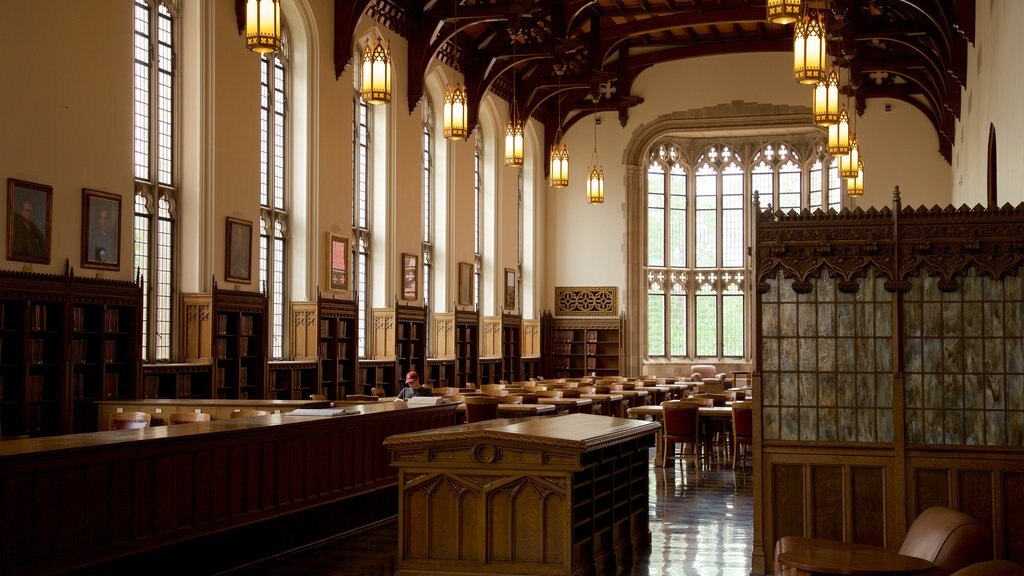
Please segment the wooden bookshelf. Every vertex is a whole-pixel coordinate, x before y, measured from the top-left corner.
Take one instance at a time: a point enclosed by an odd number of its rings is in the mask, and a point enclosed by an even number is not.
[[[426,359],[426,309],[421,307],[402,305],[396,305],[396,342],[397,379],[395,383],[398,388],[404,381],[404,376],[409,371],[424,372]]]
[[[317,360],[289,360],[271,361],[267,363],[269,393],[267,397],[272,400],[308,400],[311,394],[319,393],[319,368]]]
[[[208,363],[160,363],[142,365],[143,399],[210,399],[214,398],[213,387],[212,365]]]
[[[358,358],[357,325],[357,308],[354,300],[342,300],[318,296],[317,306],[320,373],[320,393],[326,395],[329,400],[342,400],[346,395],[360,392],[356,388]]]
[[[265,399],[269,393],[265,386],[267,379],[267,297],[262,293],[219,289],[215,281],[212,296],[212,318],[213,324],[212,351],[214,362],[214,380],[217,399]]]
[[[450,358],[428,358],[426,362],[426,373],[421,375],[421,382],[426,385],[433,387],[448,387],[455,386],[455,360]]]
[[[517,315],[502,315],[502,379],[508,382],[517,382],[523,380],[521,361],[522,354],[521,349],[522,323],[521,317]]]
[[[611,318],[588,318],[580,317],[564,318],[552,317],[548,312],[541,318],[545,340],[547,364],[544,366],[545,376],[551,378],[619,375],[621,369],[622,337],[622,316]]]
[[[474,311],[456,311],[455,316],[455,380],[457,387],[466,387],[468,383],[478,384],[479,374],[480,343],[479,336],[479,314]]]

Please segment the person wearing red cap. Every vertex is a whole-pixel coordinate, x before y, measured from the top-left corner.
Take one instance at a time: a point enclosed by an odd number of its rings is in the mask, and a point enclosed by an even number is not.
[[[399,393],[396,399],[402,400],[406,400],[417,395],[417,391],[421,386],[419,380],[418,373],[414,371],[410,371],[406,374],[405,381],[405,386]]]

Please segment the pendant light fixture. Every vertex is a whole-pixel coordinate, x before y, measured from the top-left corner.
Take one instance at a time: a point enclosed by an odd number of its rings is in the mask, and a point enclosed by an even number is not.
[[[392,62],[389,44],[384,42],[380,35],[376,35],[376,38],[372,46],[369,37],[365,44],[362,56],[362,79],[361,96],[368,104],[385,104],[391,101],[392,84],[391,80],[392,74],[391,66]]]
[[[465,83],[453,82],[446,88],[443,105],[443,136],[450,140],[465,140],[469,136],[468,121],[468,100]],[[455,13],[454,23],[457,33],[458,25],[457,12],[458,2],[455,2],[454,15]],[[453,33],[451,41],[455,41],[455,33]]]
[[[568,177],[568,153],[566,145],[562,142],[561,119],[560,105],[561,101],[561,77],[565,70],[564,64],[556,64],[554,72],[558,78],[558,89],[556,93],[557,105],[557,113],[556,118],[557,126],[550,156],[550,179],[551,187],[556,188],[566,188],[569,182]]]
[[[516,97],[516,63],[515,48],[518,35],[510,33],[513,51],[513,62],[511,70],[512,78],[512,96],[510,106],[510,111],[505,133],[505,166],[521,167],[524,162],[524,134],[523,121],[519,113]]]
[[[767,0],[767,19],[774,23],[783,25],[795,23],[799,20],[801,13],[801,0]]]
[[[818,82],[813,94],[813,105],[814,123],[819,126],[827,127],[837,123],[839,116],[839,77],[835,66],[825,79]]]
[[[851,197],[858,197],[863,195],[864,185],[864,178],[863,163],[858,161],[858,169],[857,176],[846,180],[847,186],[847,195]]]
[[[590,204],[602,204],[604,201],[604,176],[602,167],[598,164],[597,149],[597,127],[600,122],[596,112],[596,107],[597,97],[595,97],[594,130],[594,147],[591,165],[588,171],[588,176],[586,186],[587,199]]]
[[[838,157],[839,171],[841,177],[846,178],[856,178],[859,168],[859,144],[855,134],[850,136],[849,141],[849,153]]]
[[[797,23],[794,29],[794,77],[797,82],[803,84],[815,84],[826,78],[826,40],[824,20],[821,11],[814,17],[805,14],[802,22]]]
[[[259,53],[272,53],[278,51],[281,46],[281,22],[279,0],[246,0],[246,46],[249,50]]]
[[[828,150],[829,154],[835,157],[842,156],[848,154],[850,149],[849,128],[849,119],[845,104],[840,112],[838,123],[828,127]]]

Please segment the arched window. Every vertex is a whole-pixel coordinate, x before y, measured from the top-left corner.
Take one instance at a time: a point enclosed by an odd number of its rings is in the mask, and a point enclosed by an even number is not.
[[[287,48],[287,38],[282,43],[282,50],[272,54],[262,54],[260,62],[260,207],[260,228],[259,269],[260,289],[267,291],[271,326],[270,355],[276,359],[284,358],[283,333],[285,304],[286,234],[288,219],[288,191],[286,185],[286,157],[287,153],[286,132],[287,85],[285,52]]]
[[[175,207],[178,192],[174,126],[177,115],[176,106],[178,91],[174,68],[177,32],[174,1],[136,0],[134,8],[134,174],[135,181],[133,266],[143,281],[142,359],[149,361],[167,361],[171,356],[174,280],[173,256],[176,236]]]
[[[358,88],[360,81],[357,66],[354,99],[353,136],[354,145],[353,164],[353,220],[352,225],[354,241],[353,246],[355,257],[354,280],[358,314],[358,353],[360,358],[366,358],[367,342],[367,327],[370,321],[369,314],[368,297],[370,286],[369,278],[371,237],[370,232],[370,187],[369,183],[370,167],[370,122],[369,105],[362,97]],[[361,55],[357,54],[356,61],[361,60]]]
[[[478,128],[476,135],[474,149],[474,175],[473,179],[474,191],[474,265],[473,288],[473,299],[474,309],[480,310],[480,300],[482,260],[480,225],[482,204],[481,200],[481,182],[480,133]]]
[[[429,99],[425,100],[423,106],[422,142],[423,180],[422,200],[423,204],[423,227],[422,250],[423,272],[423,302],[425,309],[430,310],[433,249],[433,177],[432,173],[433,165],[433,133]]]

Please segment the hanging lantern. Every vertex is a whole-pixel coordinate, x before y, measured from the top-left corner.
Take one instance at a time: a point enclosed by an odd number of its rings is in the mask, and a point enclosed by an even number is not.
[[[811,18],[805,15],[802,23],[797,23],[794,29],[794,77],[797,82],[803,84],[815,84],[826,78],[826,38],[823,17],[819,14],[817,18]]]
[[[858,167],[857,176],[854,178],[850,178],[846,180],[847,186],[847,195],[851,197],[858,197],[863,195],[864,183],[863,163],[858,161]]]
[[[446,139],[455,140],[463,140],[467,138],[469,133],[468,126],[468,110],[466,89],[464,84],[454,83],[449,86],[444,95],[443,118],[443,134]]]
[[[568,162],[569,160],[567,148],[564,143],[559,143],[560,138],[556,138],[556,143],[552,146],[550,162],[551,188],[564,188],[568,186]]]
[[[513,98],[511,110],[505,133],[505,158],[504,162],[505,166],[522,166],[524,162],[524,132],[523,123],[518,110],[518,106]]]
[[[767,5],[767,19],[771,22],[782,25],[791,24],[799,20],[801,13],[801,0],[768,0]]]
[[[856,178],[859,170],[859,144],[855,135],[849,138],[849,153],[838,158],[839,170],[840,176],[844,178]]]
[[[824,80],[818,82],[813,95],[813,105],[814,123],[819,126],[830,126],[838,123],[839,113],[839,78],[835,67]]]
[[[362,83],[361,96],[368,104],[382,104],[390,102],[392,89],[391,74],[391,56],[389,44],[385,44],[379,35],[372,46],[367,38],[362,57]]]
[[[604,202],[604,176],[602,166],[595,164],[589,168],[586,189],[587,197],[589,204],[600,204]]]
[[[848,154],[850,150],[849,123],[849,119],[845,104],[839,115],[839,119],[838,123],[828,127],[828,151],[830,155],[838,157]]]
[[[259,53],[270,53],[278,51],[281,46],[281,24],[279,0],[246,0],[246,46],[249,50]]]

